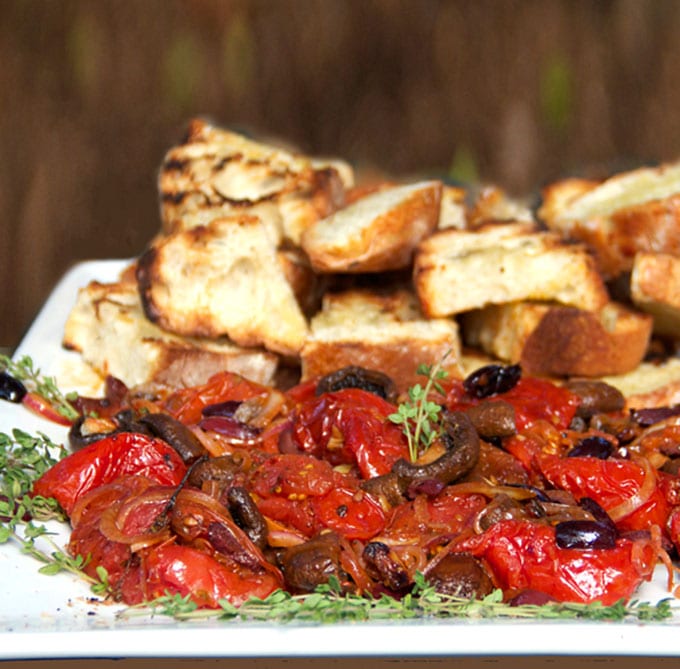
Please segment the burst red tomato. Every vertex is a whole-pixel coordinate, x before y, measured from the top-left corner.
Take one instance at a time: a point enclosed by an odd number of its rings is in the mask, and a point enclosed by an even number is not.
[[[398,458],[408,458],[408,447],[401,427],[391,422],[387,417],[396,411],[395,406],[372,393],[353,388],[324,394],[300,405],[296,411],[292,422],[293,440],[299,449],[307,453],[327,460],[333,464],[356,464],[363,477],[368,478],[388,473]]]
[[[267,395],[272,391],[269,387],[258,384],[234,373],[228,372],[221,372],[214,375],[204,384],[178,390],[171,394],[164,403],[165,409],[181,422],[190,425],[196,424],[201,420],[203,409],[208,406],[228,401],[242,401]]]
[[[239,573],[221,563],[210,555],[191,547],[174,544],[167,544],[149,550],[142,554],[140,573],[124,580],[122,595],[127,603],[135,603],[156,598],[163,595],[168,591],[189,597],[200,606],[218,608],[220,600],[226,599],[235,606],[239,606],[251,597],[265,598],[283,584],[272,571],[251,572],[245,569]]]
[[[335,488],[325,495],[314,499],[312,503],[316,515],[321,525],[338,533],[348,539],[370,539],[383,530],[386,522],[385,513],[377,500],[359,490],[354,490],[347,488]]]
[[[574,417],[580,401],[574,393],[547,380],[531,377],[522,377],[514,387],[508,391],[494,396],[489,399],[501,399],[511,404],[515,410],[515,420],[518,432],[521,432],[538,421],[546,421],[559,429],[566,429]],[[481,400],[472,397],[465,392],[461,381],[454,381],[449,384],[445,401],[446,406],[453,410],[464,410],[479,403]]]
[[[161,485],[178,486],[186,472],[186,466],[174,449],[162,440],[136,433],[119,433],[95,442],[69,455],[57,463],[40,477],[33,486],[34,494],[46,497],[54,497],[69,516],[78,499],[89,491],[104,484],[109,483],[122,476],[135,475],[144,476]]]
[[[614,548],[604,549],[564,549],[556,545],[554,528],[547,525],[524,521],[506,520],[495,524],[483,534],[468,538],[456,544],[456,551],[466,551],[485,560],[499,587],[506,591],[533,590],[543,593],[559,601],[593,602],[599,601],[606,605],[611,605],[622,599],[629,599],[642,582],[650,579],[657,557],[657,552],[650,540],[618,539]]]
[[[608,512],[620,530],[633,530],[646,529],[654,525],[664,527],[670,511],[665,492],[661,485],[658,473],[645,459],[639,463],[620,459],[601,459],[589,457],[578,457],[560,458],[556,456],[539,456],[538,461],[540,470],[547,481],[556,487],[571,492],[576,498],[589,497],[593,499]]]

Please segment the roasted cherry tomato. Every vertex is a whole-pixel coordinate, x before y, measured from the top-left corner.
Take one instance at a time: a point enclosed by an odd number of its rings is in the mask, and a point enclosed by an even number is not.
[[[272,571],[252,571],[244,569],[237,573],[233,568],[226,566],[210,555],[194,548],[175,544],[166,544],[149,550],[142,554],[141,567],[137,578],[129,578],[123,584],[123,596],[126,602],[133,603],[156,598],[163,595],[168,591],[188,596],[200,606],[218,608],[220,600],[225,599],[234,605],[239,606],[251,597],[265,598],[283,584]]]
[[[173,448],[163,441],[138,433],[118,433],[95,442],[69,455],[57,463],[40,477],[33,486],[34,494],[55,498],[69,516],[78,499],[92,489],[115,480],[119,477],[129,475],[137,475],[144,476],[161,485],[178,486],[186,472],[186,466]]]
[[[388,416],[396,411],[395,406],[372,393],[358,389],[352,388],[323,394],[299,406],[294,414],[292,422],[292,439],[299,449],[314,456],[328,460],[332,464],[356,464],[363,477],[368,478],[387,473],[398,458],[408,458],[407,442],[400,427],[389,420]]]
[[[250,478],[250,484],[254,492],[263,497],[279,496],[291,499],[303,499],[310,496],[322,496],[329,492],[339,481],[339,477],[328,462],[307,455],[291,454],[278,454],[268,458],[254,470]]]
[[[389,523],[384,534],[396,543],[414,542],[422,544],[439,535],[449,538],[457,535],[471,527],[475,517],[487,505],[487,498],[478,494],[470,494],[460,495],[446,488],[431,500],[422,495],[411,501],[403,503],[392,510]]]
[[[382,531],[386,522],[385,513],[377,500],[360,490],[354,490],[347,488],[335,488],[324,496],[315,498],[312,503],[317,518],[324,527],[333,530],[349,539],[369,539]]]
[[[559,601],[591,602],[598,601],[610,606],[621,599],[629,599],[641,583],[651,577],[658,553],[650,540],[617,539],[615,547],[607,549],[589,549],[561,548],[556,545],[554,528],[548,525],[525,521],[505,520],[492,525],[485,533],[457,542],[455,550],[468,552],[483,559],[491,570],[498,585],[505,591],[535,590]]]
[[[515,422],[519,433],[537,421],[545,420],[559,429],[567,428],[574,416],[580,402],[579,397],[567,389],[556,385],[547,380],[531,377],[522,377],[515,386],[506,392],[494,396],[511,404],[515,410]],[[466,393],[462,381],[454,381],[449,384],[445,402],[447,407],[453,410],[464,410],[482,401]]]
[[[608,512],[620,530],[632,530],[647,529],[654,524],[664,528],[670,509],[664,489],[660,485],[660,479],[656,470],[645,460],[638,462],[620,459],[609,459],[605,460],[589,457],[579,457],[561,458],[554,456],[541,456],[538,461],[542,474],[553,486],[571,492],[577,499],[588,497],[594,500]]]
[[[167,398],[164,405],[167,411],[180,421],[189,425],[198,423],[202,417],[203,408],[228,401],[242,401],[269,394],[270,388],[256,383],[234,373],[228,372],[221,372],[214,375],[203,385],[177,390]]]

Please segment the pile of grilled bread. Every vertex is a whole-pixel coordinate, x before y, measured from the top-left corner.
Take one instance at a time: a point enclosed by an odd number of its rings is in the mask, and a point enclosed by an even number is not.
[[[520,363],[525,373],[559,379],[583,377],[606,380],[620,388],[632,407],[680,403],[680,358],[675,357],[675,341],[680,338],[680,163],[638,168],[603,180],[566,179],[547,185],[534,209],[493,186],[469,190],[435,179],[358,181],[349,163],[304,155],[193,119],[184,140],[167,152],[159,173],[160,231],[115,284],[92,283],[82,288],[67,321],[63,342],[102,375],[114,375],[129,385],[196,385],[221,369],[233,370],[259,382],[280,385],[316,377],[350,364],[379,369],[391,375],[402,390],[417,381],[417,365],[443,360],[449,374],[461,377],[484,363]]]

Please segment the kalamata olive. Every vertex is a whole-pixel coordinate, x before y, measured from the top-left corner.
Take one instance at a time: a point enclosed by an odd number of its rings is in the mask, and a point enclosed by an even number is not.
[[[570,520],[558,523],[555,527],[555,536],[557,545],[561,548],[588,549],[609,549],[615,547],[617,532],[609,524],[594,520]]]
[[[519,364],[507,366],[492,364],[480,368],[468,375],[463,382],[464,390],[470,395],[476,398],[481,399],[507,392],[516,386],[521,377],[522,372]]]
[[[604,508],[595,500],[589,497],[584,497],[579,500],[578,505],[593,516],[594,520],[606,525],[609,525],[614,532],[619,533],[614,522]]]
[[[324,376],[317,382],[316,395],[328,392],[332,392],[349,388],[358,388],[377,395],[389,401],[394,401],[397,395],[396,386],[390,377],[381,372],[357,366],[348,366]]]
[[[579,440],[575,446],[567,453],[567,457],[591,457],[604,460],[611,456],[614,450],[612,442],[602,436],[593,435]]]
[[[210,416],[200,420],[199,427],[204,430],[215,432],[221,435],[236,441],[248,441],[255,440],[259,437],[261,430],[257,428],[250,426],[235,419],[225,416]]]
[[[631,417],[634,422],[641,426],[646,427],[652,425],[668,418],[680,415],[680,404],[667,407],[658,407],[635,409],[631,410]]]
[[[554,598],[546,593],[537,590],[527,589],[522,591],[507,602],[511,606],[521,606],[526,605],[541,606],[555,601]]]
[[[27,392],[27,391],[24,385],[5,371],[0,373],[0,399],[20,404]]]
[[[233,418],[237,410],[242,403],[241,401],[233,400],[229,400],[223,402],[209,405],[203,408],[202,415],[206,417],[213,416],[223,416]]]

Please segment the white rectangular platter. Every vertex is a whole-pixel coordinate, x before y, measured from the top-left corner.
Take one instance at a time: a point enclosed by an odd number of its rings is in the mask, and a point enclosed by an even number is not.
[[[180,623],[164,617],[118,618],[120,607],[96,601],[85,584],[67,575],[46,576],[38,573],[39,563],[21,553],[16,544],[0,544],[0,659],[162,657],[402,657],[530,655],[607,655],[680,656],[680,613],[661,623],[553,621],[513,621],[482,619],[432,620],[354,623],[314,626],[295,624],[256,624],[239,621],[198,623]],[[77,265],[62,278],[16,352],[16,357],[27,353],[46,375],[55,376],[65,390],[82,390],[87,376],[77,355],[60,347],[65,319],[75,300],[78,289],[94,279],[104,282],[115,280],[127,260],[89,261]],[[66,429],[43,421],[17,405],[1,402],[0,407],[0,432],[10,432],[15,426],[31,433],[42,432],[59,442],[66,438]],[[654,579],[640,590],[639,600],[654,602],[669,596],[666,586],[667,572],[659,568]],[[68,537],[67,527],[56,527],[56,541],[63,544]]]

